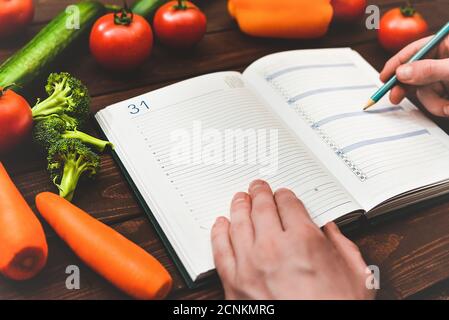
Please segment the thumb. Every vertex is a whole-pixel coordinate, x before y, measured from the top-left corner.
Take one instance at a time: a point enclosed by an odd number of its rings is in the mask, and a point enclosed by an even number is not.
[[[396,71],[397,76],[399,81],[405,84],[414,85],[426,85],[441,81],[445,81],[449,80],[449,59],[428,59],[405,64],[399,67]]]

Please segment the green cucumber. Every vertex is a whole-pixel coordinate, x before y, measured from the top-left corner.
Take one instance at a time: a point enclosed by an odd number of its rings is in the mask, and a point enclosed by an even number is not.
[[[158,8],[167,2],[169,1],[165,0],[137,0],[131,7],[131,11],[136,14],[140,15],[149,19],[152,19],[155,12]]]
[[[15,84],[17,88],[24,88],[32,81],[43,73],[70,45],[86,31],[90,29],[93,24],[105,11],[104,6],[96,1],[84,1],[74,5],[79,13],[79,29],[67,27],[73,19],[75,10],[64,10],[37,34],[28,44],[3,63],[0,67],[0,87]]]

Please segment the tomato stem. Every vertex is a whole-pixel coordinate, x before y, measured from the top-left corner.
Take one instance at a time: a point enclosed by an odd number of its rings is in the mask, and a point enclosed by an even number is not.
[[[13,87],[20,87],[14,83],[9,85],[8,85],[2,88],[0,88],[0,99],[6,92],[6,91],[10,90]]]
[[[132,23],[133,19],[133,13],[129,8],[127,4],[126,0],[124,0],[124,4],[122,8],[114,13],[114,23],[117,25],[121,25],[128,26]]]
[[[401,12],[404,17],[412,17],[416,12],[416,11],[412,5],[410,0],[407,0],[406,3],[406,5],[401,7]]]
[[[402,12],[403,16],[408,17],[412,17],[416,12],[416,10],[412,7],[402,7],[401,10],[401,14]]]
[[[175,7],[175,9],[181,10],[185,10],[187,9],[187,5],[185,4],[185,0],[178,0],[178,4]]]

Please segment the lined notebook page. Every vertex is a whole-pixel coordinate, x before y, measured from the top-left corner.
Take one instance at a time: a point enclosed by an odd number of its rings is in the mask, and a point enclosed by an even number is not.
[[[432,123],[423,117],[421,113],[407,101],[400,105],[392,105],[386,97],[367,113],[361,110],[368,98],[381,84],[372,78],[373,72],[361,58],[351,50],[343,49],[294,52],[275,55],[263,59],[247,72],[273,90],[283,101],[283,108],[293,111],[309,128],[328,150],[333,153],[346,168],[346,172],[356,178],[348,187],[352,190],[360,189],[357,185],[365,186],[361,196],[372,203],[363,202],[367,208],[402,192],[444,179],[448,178],[444,163],[449,162],[449,150],[447,142],[447,136]],[[390,179],[395,175],[399,176],[400,180]],[[429,163],[436,167],[431,169],[427,168]]]
[[[225,72],[196,78],[108,107],[96,116],[112,142],[116,144],[117,152],[146,198],[151,209],[162,222],[165,233],[173,233],[171,229],[176,224],[180,225],[177,234],[172,235],[174,241],[188,256],[201,255],[206,264],[195,269],[213,269],[209,235],[211,226],[219,215],[228,215],[230,202],[236,192],[245,191],[252,180],[262,178],[269,182],[273,188],[289,187],[302,199],[316,223],[320,225],[359,208],[341,186],[301,143],[284,126],[279,118],[247,86],[239,73]],[[233,156],[229,157],[224,149],[222,155],[209,145],[210,140],[228,131],[257,132],[256,140],[249,137],[243,144],[233,144]],[[187,158],[182,151],[177,158],[178,150],[190,152]],[[237,159],[237,154],[245,154],[244,158]],[[191,245],[195,236],[197,244]],[[185,140],[189,135],[191,140]],[[194,258],[192,263],[198,263]]]
[[[303,200],[314,218],[325,216],[331,210],[343,207],[345,212],[350,201],[346,195],[315,160],[281,124],[279,120],[248,90],[243,86],[237,88],[219,89],[200,96],[181,101],[134,119],[134,124],[139,128],[142,139],[160,164],[160,168],[172,184],[177,193],[184,201],[193,219],[205,230],[209,230],[218,215],[226,214],[234,192],[246,190],[250,181],[259,178],[266,179],[275,188],[287,186],[293,189]],[[182,143],[182,139],[171,141],[170,137],[174,129],[189,132],[196,130],[204,131],[212,128],[223,134],[229,129],[235,130],[262,132],[266,141],[266,148],[263,152],[272,156],[268,157],[279,164],[259,163],[258,154],[259,135],[254,139],[247,139],[245,144],[235,146],[234,154],[245,154],[247,159],[255,159],[255,161],[237,161],[233,159],[226,163],[225,154],[207,162],[195,161],[202,158],[208,142],[204,141],[204,149],[198,148],[191,153],[192,164],[173,161],[171,152],[174,143]],[[272,129],[277,144],[271,147],[269,138]],[[272,173],[268,172],[268,167],[272,167]]]

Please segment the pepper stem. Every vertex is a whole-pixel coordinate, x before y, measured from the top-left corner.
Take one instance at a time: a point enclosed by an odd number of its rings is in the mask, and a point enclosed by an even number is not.
[[[127,26],[131,24],[133,20],[133,13],[129,8],[127,4],[126,0],[125,0],[122,8],[114,13],[114,23],[117,25],[122,25]]]

